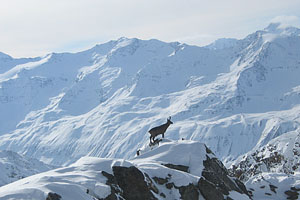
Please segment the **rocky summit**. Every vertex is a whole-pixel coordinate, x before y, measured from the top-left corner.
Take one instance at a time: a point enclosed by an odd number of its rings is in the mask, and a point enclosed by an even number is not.
[[[200,198],[209,200],[212,199],[218,200],[229,199],[250,199],[250,196],[244,184],[236,178],[230,177],[228,171],[205,144],[198,142],[185,140],[173,141],[165,139],[158,145],[150,147],[146,144],[141,150],[141,154],[130,160],[118,159],[108,159],[92,157],[83,157],[75,163],[67,167],[60,168],[29,177],[4,186],[0,188],[0,199],[34,199],[38,200],[45,199],[71,199],[75,200],[90,199],[105,199],[109,200],[118,199],[134,200],[145,199],[173,199],[196,200]]]

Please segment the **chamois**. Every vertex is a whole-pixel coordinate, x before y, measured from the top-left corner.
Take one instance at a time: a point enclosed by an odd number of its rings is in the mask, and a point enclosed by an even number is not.
[[[171,123],[172,124],[174,123],[171,120],[171,116],[168,118],[166,123],[159,126],[153,128],[148,131],[151,134],[150,139],[150,144],[152,143],[151,139],[152,139],[154,144],[155,141],[155,137],[161,134],[162,134],[162,138],[164,138],[164,134]]]

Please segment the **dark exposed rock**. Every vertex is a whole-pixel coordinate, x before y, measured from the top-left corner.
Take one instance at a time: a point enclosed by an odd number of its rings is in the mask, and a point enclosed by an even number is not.
[[[203,197],[208,200],[212,199],[215,200],[223,200],[224,198],[224,197],[221,191],[218,190],[213,184],[206,180],[202,177],[201,177],[198,183],[198,186]]]
[[[153,177],[153,179],[157,184],[162,185],[166,184],[165,185],[167,189],[171,189],[173,188],[178,189],[181,196],[181,199],[186,200],[197,200],[199,196],[199,192],[198,187],[190,183],[189,185],[177,187],[173,182],[168,182],[170,178],[170,176],[169,176],[165,178],[155,177]],[[166,196],[163,194],[164,199]],[[161,195],[162,197],[162,194],[160,194]]]
[[[228,193],[233,190],[242,194],[246,194],[250,197],[251,196],[248,191],[244,184],[239,180],[235,178],[230,177],[228,171],[222,163],[216,158],[215,157],[211,158],[207,156],[206,158],[207,159],[203,161],[204,168],[202,172],[202,176],[198,182],[198,187],[202,195],[205,199],[224,199],[225,197],[228,199],[226,196],[230,194]]]
[[[147,199],[151,200],[152,199],[156,199],[151,192],[151,190],[157,193],[159,192],[147,174],[144,174],[134,166],[128,167],[113,166],[113,175],[103,171],[100,173],[107,178],[106,184],[111,187],[111,194],[104,199],[107,200],[116,200],[120,198],[123,199],[130,200]],[[145,182],[146,179],[149,182]]]
[[[49,192],[46,198],[46,200],[61,200],[61,196],[59,194],[55,193]]]
[[[157,183],[161,185],[162,185],[168,182],[168,178],[167,178],[153,177],[152,179]]]
[[[276,193],[276,190],[278,187],[274,185],[270,184],[269,186],[271,191],[275,193]]]
[[[205,160],[203,162],[204,168],[202,172],[202,176],[199,180],[197,185],[190,183],[184,186],[176,186],[174,182],[170,182],[172,175],[167,173],[165,178],[161,177],[154,177],[150,178],[148,174],[142,172],[134,166],[128,167],[114,166],[112,167],[113,175],[103,171],[102,173],[107,179],[106,183],[111,187],[111,194],[104,200],[109,200],[124,199],[128,200],[143,199],[156,199],[154,192],[161,198],[168,198],[168,194],[159,191],[159,185],[164,186],[171,191],[172,190],[177,190],[181,195],[180,199],[187,200],[198,200],[200,192],[206,200],[214,199],[212,200],[231,199],[228,196],[230,191],[234,190],[242,194],[247,194],[250,198],[250,195],[245,186],[242,182],[235,178],[230,177],[228,172],[224,165],[218,159],[213,156],[211,157],[207,155]],[[168,163],[163,165],[171,169],[185,172],[189,172],[189,166],[177,165]],[[211,155],[211,151],[207,148],[207,152]]]
[[[123,195],[122,196],[127,200],[134,200],[147,199],[151,200],[152,199],[156,199],[151,192],[146,182],[145,183],[145,178],[142,172],[135,167],[133,166],[129,167],[113,166],[113,173],[116,181],[118,185],[122,190],[123,191]]]
[[[202,173],[202,175],[205,179],[206,180],[215,185],[223,194],[228,195],[230,190],[234,190],[240,193],[244,193],[248,195],[248,192],[245,187],[244,184],[238,181],[234,182],[229,177],[228,171],[225,167],[218,159],[214,158],[209,158],[207,155],[207,159],[203,162],[204,167],[205,167]]]
[[[182,165],[168,164],[161,164],[169,168],[185,172],[189,172],[189,167],[187,166]]]
[[[239,188],[240,189],[241,189],[243,193],[248,194],[248,197],[250,195],[245,185],[238,179],[234,179],[235,182]]]
[[[206,153],[211,154],[215,155],[214,154],[205,144],[206,152]]]
[[[283,192],[288,196],[287,199],[294,200],[298,199],[298,197],[299,193],[296,191],[292,190],[288,190],[288,191]]]
[[[166,195],[164,193],[160,193],[160,196],[164,198],[166,198]]]
[[[171,188],[175,187],[174,183],[167,183],[166,186],[167,189],[173,189]]]
[[[292,187],[291,186],[291,190],[298,191],[300,191],[300,188]]]
[[[248,191],[249,197],[253,197],[253,191],[250,190]]]
[[[179,187],[179,191],[181,195],[181,199],[186,200],[198,200],[199,198],[199,193],[198,189],[195,185],[191,184],[190,184],[186,186],[183,186]]]
[[[205,177],[205,179],[214,184],[214,186],[224,194],[227,195],[229,194],[230,189],[220,177],[218,177],[216,173],[212,172],[203,171],[202,174],[203,177]]]
[[[108,185],[112,184],[116,184],[116,182],[113,175],[108,173],[104,171],[101,171],[102,175],[106,177],[107,179],[107,180],[106,184],[110,184]]]
[[[110,186],[111,190],[111,194],[107,196],[107,197],[103,199],[106,200],[118,200],[118,194],[121,194],[122,192],[117,184],[117,183],[114,176],[113,175],[108,173],[104,171],[102,171],[101,174],[107,178],[106,184]]]
[[[294,173],[300,167],[300,163],[298,161],[300,157],[300,153],[299,148],[297,143],[291,150],[294,155],[292,159],[288,156],[286,157],[287,154],[283,154],[281,148],[277,145],[272,144],[268,144],[258,149],[250,154],[249,153],[244,156],[243,159],[234,165],[231,166],[229,170],[231,174],[239,179],[244,182],[250,178],[259,174],[263,172],[270,172],[274,171],[284,173],[288,175],[294,174]]]
[[[149,188],[149,189],[157,194],[159,193],[159,191],[157,187],[155,185],[150,178],[148,174],[144,173],[145,177],[146,177],[146,181]]]
[[[119,200],[118,196],[116,194],[118,193],[113,193],[113,191],[110,195],[103,199],[99,199],[102,200]]]

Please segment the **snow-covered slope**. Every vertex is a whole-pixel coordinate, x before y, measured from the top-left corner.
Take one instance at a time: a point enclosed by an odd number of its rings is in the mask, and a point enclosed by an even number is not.
[[[67,167],[57,169],[35,175],[4,186],[0,188],[0,199],[4,200],[9,199],[28,199],[33,200],[50,199],[81,200],[104,199],[182,199],[187,200],[210,199],[223,199],[229,197],[237,200],[250,199],[243,191],[247,192],[243,184],[228,176],[228,172],[223,165],[205,145],[199,142],[191,141],[172,141],[164,139],[160,144],[149,149],[147,143],[141,150],[142,154],[130,160],[89,157],[83,157],[75,163]]]
[[[104,157],[131,158],[135,155],[136,150],[149,140],[148,130],[152,127],[164,123],[167,117],[171,115],[174,124],[170,126],[165,135],[169,139],[191,139],[201,141],[214,151],[221,160],[225,161],[227,166],[239,156],[250,151],[255,147],[265,145],[271,140],[287,132],[297,130],[299,126],[300,78],[300,31],[296,28],[282,28],[277,24],[272,24],[265,29],[251,34],[244,39],[228,42],[220,48],[197,47],[178,43],[166,43],[156,40],[144,40],[122,38],[95,47],[89,50],[77,53],[50,54],[44,57],[7,67],[0,75],[0,149],[9,149],[41,160],[47,163],[58,165],[67,165],[86,155]]]
[[[234,175],[245,181],[253,176],[261,174],[265,172],[283,173],[287,175],[292,175],[296,172],[300,173],[300,129],[298,128],[297,130],[288,132],[281,135],[271,140],[265,145],[261,147],[256,148],[244,155],[239,157],[233,164],[231,167],[231,170]]]
[[[206,48],[213,49],[211,50],[224,49],[231,48],[237,45],[238,41],[237,39],[231,38],[221,38],[206,46]]]
[[[263,173],[259,175],[251,177],[246,183],[247,189],[250,190],[253,196],[253,199],[257,200],[276,199],[293,199],[295,200],[300,199],[300,176],[299,172],[296,172],[295,174],[291,176],[287,176],[286,174],[282,173]]]
[[[20,155],[14,152],[10,151],[0,151],[0,186],[4,185],[23,178],[39,173],[54,169],[54,167],[41,162],[35,159],[32,159],[22,155]]]

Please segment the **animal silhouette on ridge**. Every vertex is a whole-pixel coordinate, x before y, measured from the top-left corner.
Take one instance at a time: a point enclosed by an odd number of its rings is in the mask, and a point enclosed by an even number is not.
[[[148,131],[151,134],[150,139],[150,144],[156,143],[155,142],[155,137],[161,134],[162,134],[162,138],[164,138],[164,134],[169,126],[171,126],[169,125],[174,123],[171,120],[171,115],[167,120],[167,122],[166,123],[159,126],[153,128]],[[152,142],[151,140],[152,138]]]

